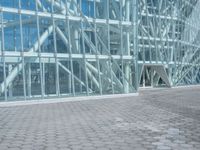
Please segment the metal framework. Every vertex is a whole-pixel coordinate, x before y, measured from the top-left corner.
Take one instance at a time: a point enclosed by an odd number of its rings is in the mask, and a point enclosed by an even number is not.
[[[0,100],[5,101],[23,99],[54,97],[66,96],[95,95],[129,93],[137,92],[139,86],[174,86],[200,83],[200,18],[199,14],[200,6],[200,0],[96,0],[0,0]]]

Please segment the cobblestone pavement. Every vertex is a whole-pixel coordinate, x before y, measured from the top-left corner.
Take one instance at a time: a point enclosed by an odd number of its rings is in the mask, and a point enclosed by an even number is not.
[[[109,149],[116,150],[120,149],[125,150],[139,150],[152,149],[167,150],[171,149],[178,150],[200,150],[200,87],[191,87],[188,88],[140,90],[140,96],[136,97],[132,97],[98,100],[92,100],[76,102],[72,102],[49,104],[43,104],[23,106],[7,107],[0,107],[0,150],[58,150],[56,149],[65,150],[71,149],[76,150],[82,149],[87,150],[107,150]]]

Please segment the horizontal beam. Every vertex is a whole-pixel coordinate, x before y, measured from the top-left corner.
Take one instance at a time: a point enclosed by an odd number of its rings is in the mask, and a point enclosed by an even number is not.
[[[39,55],[39,53],[35,52],[20,52],[10,51],[6,51],[6,53],[5,51],[3,55],[1,51],[0,53],[0,57],[1,57],[5,56],[5,58],[8,57],[16,57],[20,58],[23,55],[24,58],[37,58]],[[133,56],[125,55],[124,56],[118,55],[112,55],[112,58],[118,60],[124,59],[125,60],[132,60],[133,58]],[[53,53],[41,53],[40,56],[42,58],[55,58],[55,54]],[[65,53],[58,53],[56,54],[58,59],[69,59],[69,54]],[[86,59],[88,60],[92,60],[96,61],[96,55],[88,54],[86,54]],[[75,59],[83,59],[83,54],[72,54],[72,58]],[[110,59],[110,56],[106,55],[98,55],[98,58],[103,60],[108,59]]]
[[[45,12],[38,12],[38,16],[41,17],[48,18],[52,18],[62,20],[66,20],[67,17],[70,21],[79,21],[79,23],[82,19],[82,17],[76,16],[68,16],[61,14],[53,14],[53,17],[51,13]],[[0,7],[0,11],[9,13],[18,14],[19,14],[19,13],[23,15],[36,16],[36,11],[20,9],[5,7]],[[112,24],[115,25],[119,25],[121,22],[121,25],[130,26],[132,25],[132,22],[128,21],[124,21],[120,22],[119,20],[111,20],[111,18],[108,22],[106,19],[95,19],[95,22],[100,24],[106,24],[108,23],[112,25]],[[94,18],[91,18],[87,17],[88,22],[92,23],[94,22]]]

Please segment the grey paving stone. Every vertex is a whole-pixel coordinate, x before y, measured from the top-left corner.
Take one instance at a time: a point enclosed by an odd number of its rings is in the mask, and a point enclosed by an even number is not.
[[[5,107],[0,107],[0,150],[14,149],[27,150],[35,149],[40,150],[65,150],[69,149],[74,150],[78,149],[83,150],[92,150],[96,149],[103,150],[119,150],[134,150],[132,149],[141,150],[146,150],[158,149],[162,150],[175,149],[200,150],[200,91],[200,87],[192,87],[190,88],[158,89],[150,90],[141,90],[139,97],[131,97],[110,99],[69,102],[64,103],[44,104],[23,106]]]

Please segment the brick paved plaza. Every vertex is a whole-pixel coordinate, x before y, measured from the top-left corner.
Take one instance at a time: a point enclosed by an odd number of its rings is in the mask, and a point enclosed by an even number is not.
[[[69,102],[49,104],[42,104],[22,106],[14,106],[10,107],[0,106],[0,150],[33,150],[69,150],[67,149],[77,150],[81,149],[88,150],[97,150],[109,149],[116,150],[120,149],[125,150],[136,150],[155,149],[166,150],[170,149],[179,150],[200,150],[200,87],[190,87],[188,88],[184,88],[141,90],[139,97],[131,97],[96,100]]]

